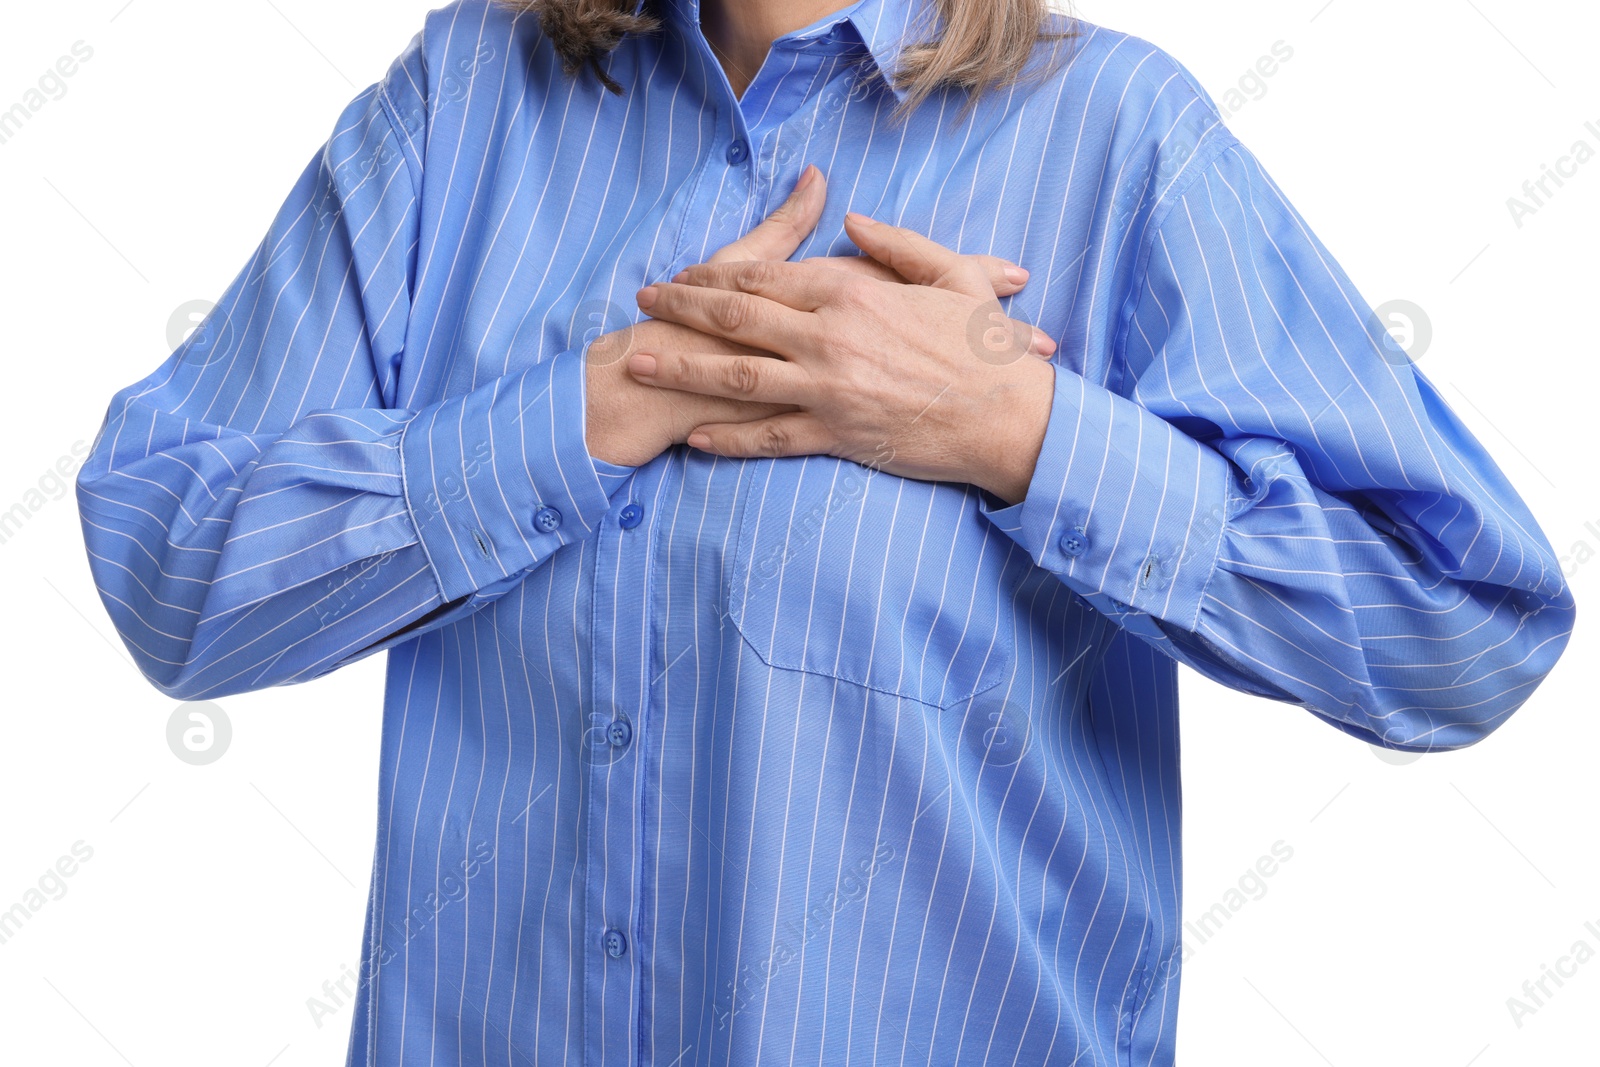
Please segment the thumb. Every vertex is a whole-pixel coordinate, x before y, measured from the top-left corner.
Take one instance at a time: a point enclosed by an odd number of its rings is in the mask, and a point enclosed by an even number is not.
[[[910,283],[955,291],[986,300],[996,295],[988,270],[973,257],[964,256],[914,231],[876,221],[851,211],[845,215],[846,232],[862,251],[895,270]]]
[[[826,201],[826,180],[816,165],[807,165],[788,199],[762,222],[743,237],[719,250],[707,261],[712,264],[756,260],[785,261],[797,250],[819,221]]]

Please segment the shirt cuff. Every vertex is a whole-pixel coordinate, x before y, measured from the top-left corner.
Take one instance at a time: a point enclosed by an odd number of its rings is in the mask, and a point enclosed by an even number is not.
[[[1024,549],[1037,565],[1052,572],[1099,609],[1115,617],[1146,614],[1193,632],[1198,622],[1203,595],[1217,566],[1225,528],[1240,501],[1227,460],[1134,402],[1057,365],[1053,404],[1041,452],[1024,501],[1003,508],[986,499],[979,510]]]
[[[609,499],[635,472],[636,468],[614,464],[596,457],[591,457],[594,468],[601,481],[604,491]]]
[[[581,347],[425,408],[406,425],[400,444],[404,490],[413,521],[446,602],[504,582],[542,562],[564,544],[587,537],[607,511],[610,503],[585,442],[585,364]]]

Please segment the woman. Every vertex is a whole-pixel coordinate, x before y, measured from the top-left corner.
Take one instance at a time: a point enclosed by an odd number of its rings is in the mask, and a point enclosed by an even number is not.
[[[402,1063],[1171,1063],[1181,957],[1177,662],[1243,691],[1287,702],[1377,746],[1433,751],[1475,743],[1527,699],[1567,643],[1574,606],[1546,540],[1504,476],[1383,332],[1353,286],[1180,64],[1147,42],[1049,14],[1034,0],[660,0],[560,0],[508,5],[462,0],[437,11],[381,82],[356,97],[211,318],[154,373],[117,395],[78,488],[92,565],[107,607],[151,682],[186,700],[303,681],[388,649],[379,826],[350,1063]]]

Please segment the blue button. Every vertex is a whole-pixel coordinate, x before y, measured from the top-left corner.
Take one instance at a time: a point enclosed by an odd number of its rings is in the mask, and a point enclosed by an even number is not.
[[[638,526],[642,521],[644,513],[643,507],[636,503],[630,503],[622,509],[617,520],[622,529],[632,529]]]
[[[560,527],[562,522],[562,515],[555,507],[543,507],[534,515],[534,525],[541,533],[552,533]]]
[[[1062,535],[1059,544],[1061,549],[1066,555],[1074,557],[1082,556],[1087,550],[1089,546],[1089,540],[1084,529],[1079,527]]]
[[[621,931],[613,929],[606,932],[604,939],[605,952],[612,958],[621,958],[627,952],[627,939]]]
[[[746,141],[741,138],[731,142],[726,153],[727,160],[732,165],[738,165],[745,161],[749,154],[749,147]]]
[[[621,749],[630,743],[632,734],[631,727],[627,720],[619,718],[612,721],[607,728],[607,739],[612,746]]]

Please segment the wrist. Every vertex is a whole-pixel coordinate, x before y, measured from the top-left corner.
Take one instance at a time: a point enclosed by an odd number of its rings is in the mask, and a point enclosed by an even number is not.
[[[1016,381],[997,387],[991,395],[993,416],[977,428],[979,446],[972,453],[980,465],[970,482],[1012,506],[1026,499],[1048,428],[1053,404],[1056,368],[1052,364],[1029,355]]]
[[[585,443],[591,457],[616,466],[636,467],[647,463],[665,447],[668,442],[659,442],[653,450],[646,438],[654,424],[637,410],[629,411],[628,393],[639,388],[626,378],[621,361],[610,363],[590,358],[586,365]]]

